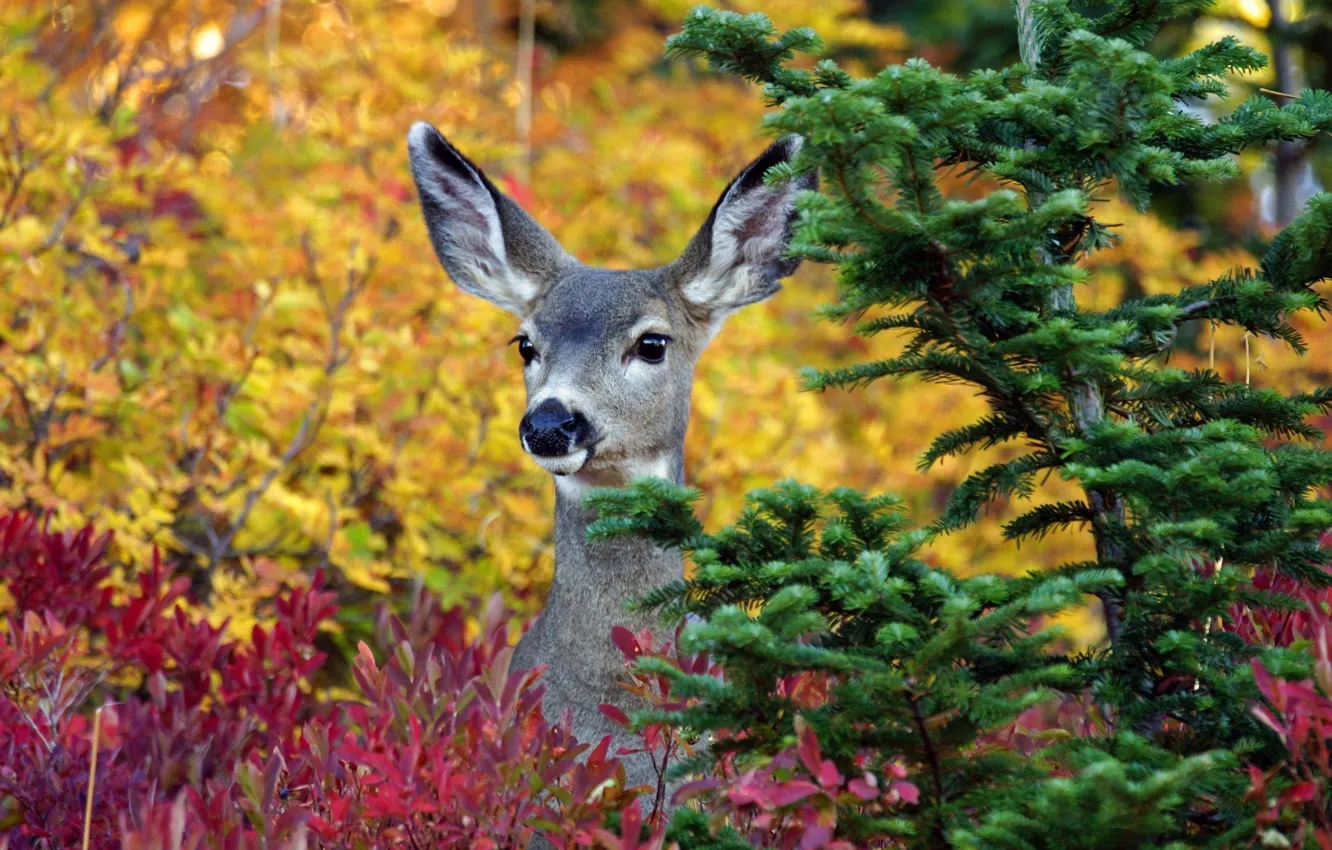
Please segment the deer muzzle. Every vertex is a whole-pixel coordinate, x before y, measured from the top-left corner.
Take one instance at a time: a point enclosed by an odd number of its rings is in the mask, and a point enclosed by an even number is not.
[[[526,413],[520,422],[519,431],[522,446],[544,467],[556,474],[568,474],[577,471],[589,457],[592,429],[587,419],[581,413],[571,410],[557,398],[547,398]]]

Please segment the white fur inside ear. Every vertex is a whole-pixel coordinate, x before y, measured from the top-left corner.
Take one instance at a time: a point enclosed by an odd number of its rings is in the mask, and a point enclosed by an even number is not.
[[[711,254],[705,271],[683,284],[682,293],[690,302],[716,310],[729,311],[767,296],[774,290],[773,283],[764,273],[764,269],[776,263],[785,249],[788,223],[793,211],[792,196],[783,188],[770,188],[765,186],[742,193],[734,186],[718,207],[711,232]]]
[[[420,121],[409,131],[409,150],[419,189],[426,194],[440,212],[439,221],[428,221],[432,237],[450,274],[461,288],[521,315],[538,293],[537,283],[509,264],[498,209],[478,174],[459,159],[465,175],[438,161],[430,152],[438,131]]]

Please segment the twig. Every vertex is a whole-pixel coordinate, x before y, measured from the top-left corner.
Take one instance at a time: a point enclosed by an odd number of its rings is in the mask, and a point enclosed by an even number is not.
[[[108,120],[115,111],[123,94],[132,81],[133,72],[138,64],[143,49],[167,13],[174,5],[170,2],[164,2],[154,10],[141,36],[131,49],[123,71],[117,66],[117,81],[115,87],[98,108],[98,115],[104,121]]]
[[[41,440],[37,437],[38,421],[32,403],[28,397],[25,389],[15,376],[0,365],[0,375],[10,383],[20,403],[33,435],[30,439],[30,452]]]
[[[951,847],[944,828],[941,810],[944,802],[944,792],[942,771],[937,752],[927,727],[926,721],[920,709],[918,699],[914,694],[907,698],[912,709],[914,719],[931,772],[935,789],[935,822],[934,827],[938,847],[945,848]]]
[[[304,413],[300,425],[276,465],[269,469],[257,484],[247,492],[240,513],[223,534],[215,535],[210,532],[205,573],[210,575],[220,561],[233,555],[232,544],[257,504],[281,473],[314,442],[326,416],[331,388],[326,384]],[[363,289],[375,266],[375,257],[371,259],[363,273],[348,271],[346,289],[336,305],[330,303],[317,270],[316,257],[308,230],[301,237],[301,248],[305,258],[307,278],[318,294],[330,329],[329,353],[322,370],[328,379],[347,362],[348,355],[343,354],[340,337],[347,313],[354,299]],[[391,239],[397,233],[396,221],[391,219],[385,231],[385,239]],[[241,481],[239,475],[234,483]]]
[[[36,169],[46,159],[45,155],[36,156],[29,161],[25,158],[27,153],[20,132],[17,116],[10,115],[10,133],[14,142],[13,154],[16,165],[14,171],[6,173],[13,181],[0,213],[0,229],[4,228],[9,222],[15,207],[21,187],[26,177]]]
[[[107,351],[93,362],[90,368],[93,373],[98,372],[114,357],[119,353],[125,332],[134,308],[134,301],[133,290],[127,278],[123,275],[118,273],[124,295],[124,307],[120,316],[112,326]]]
[[[91,823],[100,737],[100,727],[103,708],[99,706],[94,715],[94,720],[89,772],[89,779],[82,838],[82,850],[88,850],[90,841]]]
[[[1245,348],[1245,382],[1246,386],[1250,386],[1251,372],[1250,349],[1250,341],[1251,333],[1246,330],[1243,337]]]
[[[216,537],[210,547],[208,564],[206,571],[211,574],[218,562],[226,556],[234,539],[246,524],[253,509],[279,475],[312,441],[311,427],[315,419],[314,412],[323,405],[324,397],[320,394],[303,416],[299,427],[276,466],[267,471],[259,483],[248,491],[240,513],[224,535]],[[315,425],[313,430],[316,434],[320,425]],[[319,419],[322,426],[322,415]]]
[[[48,739],[35,722],[29,715],[27,711],[19,711],[20,715],[41,742],[45,750],[49,753],[54,752],[54,743]]]
[[[1299,95],[1293,95],[1282,91],[1260,87],[1259,92],[1268,95],[1290,99],[1298,99]],[[1332,136],[1332,131],[1329,131],[1327,135]]]
[[[530,182],[531,150],[531,133],[533,102],[533,68],[535,52],[535,0],[521,0],[519,15],[519,36],[516,72],[520,98],[516,107],[516,129],[523,152],[519,170],[520,179],[525,183]]]
[[[48,251],[60,241],[73,215],[86,199],[96,175],[97,168],[94,164],[85,165],[85,177],[77,195],[65,209],[53,225],[47,236],[39,246],[32,252],[29,259],[35,258]]]
[[[63,49],[61,58],[53,63],[53,68],[61,72],[52,74],[50,79],[38,96],[39,102],[46,103],[54,89],[69,76],[64,69],[77,69],[89,56],[105,35],[111,21],[110,4],[95,3],[93,10],[94,22],[88,37],[72,57],[68,57]],[[58,13],[52,12],[53,17]],[[68,45],[68,38],[64,42]]]
[[[277,55],[280,38],[282,0],[270,0],[265,5],[265,52],[268,69],[270,90],[273,94],[272,113],[272,120],[279,129],[284,129],[288,122],[288,113],[279,83]]]
[[[215,403],[217,420],[223,420],[231,404],[249,378],[260,352],[256,349],[252,351],[253,341],[261,316],[276,294],[275,285],[267,298],[260,298],[246,325],[241,344],[242,353],[248,353],[244,367],[238,378],[223,387]]]
[[[16,202],[22,185],[29,171],[26,165],[22,165],[13,173],[11,186],[0,213],[0,229],[4,228],[8,223]]]
[[[67,387],[67,365],[62,364],[56,386],[42,416],[42,438],[44,439],[54,418],[56,404]]]

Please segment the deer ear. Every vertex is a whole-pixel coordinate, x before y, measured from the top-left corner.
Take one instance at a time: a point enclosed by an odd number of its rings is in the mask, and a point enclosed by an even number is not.
[[[784,257],[790,241],[796,212],[793,201],[799,192],[817,188],[817,174],[803,174],[782,183],[764,184],[764,175],[772,166],[793,160],[803,141],[799,136],[789,136],[773,144],[733,180],[715,204],[706,222],[675,263],[677,280],[683,298],[714,321],[744,306],[770,297],[780,289],[780,280],[794,272],[800,261]]]
[[[539,297],[563,268],[575,263],[552,236],[490,182],[480,169],[449,143],[441,133],[428,123],[416,122],[407,135],[410,163],[430,238],[440,262],[458,287],[523,317]]]

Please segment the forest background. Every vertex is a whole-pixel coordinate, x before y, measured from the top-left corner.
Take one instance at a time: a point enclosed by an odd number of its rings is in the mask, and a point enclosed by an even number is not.
[[[502,591],[520,618],[536,609],[552,572],[551,478],[524,457],[515,434],[524,399],[510,317],[453,288],[432,255],[407,174],[404,133],[415,119],[434,122],[584,262],[624,269],[669,261],[703,220],[726,178],[762,149],[760,94],[740,81],[663,59],[661,44],[691,5],[677,0],[341,0],[17,1],[0,7],[0,508],[40,512],[59,531],[93,523],[116,534],[110,555],[122,582],[157,549],[192,585],[185,609],[240,636],[271,616],[274,596],[324,568],[341,608],[323,639],[335,657],[351,658],[379,602],[423,585],[450,601],[469,603]],[[837,286],[828,269],[806,263],[781,295],[733,319],[699,364],[685,475],[705,493],[700,515],[711,528],[734,519],[746,491],[781,478],[904,495],[918,524],[934,519],[959,480],[1005,456],[1002,448],[945,461],[927,480],[914,465],[934,434],[976,418],[982,404],[964,388],[880,382],[858,392],[801,393],[800,367],[832,368],[892,351],[892,339],[861,340],[816,315]],[[1253,253],[1319,187],[1332,185],[1332,159],[1289,145],[1241,160],[1245,179],[1170,192],[1147,216],[1107,199],[1128,246],[1095,254],[1087,304],[1101,310],[1129,296],[1173,291],[1255,262]],[[727,8],[765,11],[779,28],[813,26],[845,68],[867,72],[915,54],[956,71],[1008,63],[1018,54],[1011,7],[1003,0],[929,2],[743,0]],[[1332,5],[1323,0],[1222,0],[1211,11],[1168,28],[1153,51],[1182,52],[1228,33],[1276,58],[1271,67],[1235,82],[1235,102],[1262,87],[1270,98],[1332,83]],[[1304,359],[1260,338],[1203,331],[1179,346],[1181,365],[1214,363],[1223,376],[1296,392],[1332,382],[1332,338],[1324,325],[1294,320],[1311,345]],[[1023,571],[1089,557],[1090,537],[1071,533],[1027,550],[1003,539],[999,521],[937,539],[927,557],[963,574]],[[1099,639],[1100,619],[1083,612],[1069,622],[1076,641]],[[1040,498],[1068,497],[1056,482]]]

